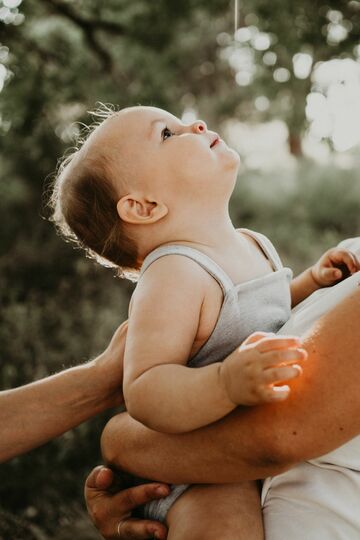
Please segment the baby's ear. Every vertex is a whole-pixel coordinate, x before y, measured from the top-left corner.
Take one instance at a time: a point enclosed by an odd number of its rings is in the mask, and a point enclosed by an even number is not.
[[[121,219],[125,222],[133,224],[150,224],[158,221],[167,215],[168,209],[166,205],[160,202],[147,200],[146,198],[132,194],[128,194],[120,199],[117,204],[117,211]]]

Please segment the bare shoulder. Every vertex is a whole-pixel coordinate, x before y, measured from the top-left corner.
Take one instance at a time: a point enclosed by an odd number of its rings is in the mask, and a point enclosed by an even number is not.
[[[141,278],[143,280],[154,280],[163,279],[167,282],[171,283],[177,280],[186,279],[190,281],[196,280],[198,286],[203,280],[204,282],[205,273],[201,266],[196,262],[188,257],[183,255],[174,254],[171,254],[161,257],[151,264]]]
[[[188,257],[175,254],[171,254],[162,257],[153,262],[146,270],[140,279],[135,289],[131,301],[129,312],[137,302],[143,303],[145,299],[150,303],[154,302],[158,305],[171,301],[181,301],[181,303],[190,301],[195,303],[200,302],[204,299],[208,282],[208,275],[200,265]]]
[[[172,363],[185,364],[188,358],[198,330],[205,294],[206,272],[192,260],[183,256],[169,255],[157,260],[151,264],[141,277],[132,297],[125,361],[127,366],[138,366],[150,365],[156,357],[157,363],[161,363],[161,358],[168,362],[170,357]],[[136,363],[131,359],[136,358]],[[140,363],[139,358],[143,359]]]

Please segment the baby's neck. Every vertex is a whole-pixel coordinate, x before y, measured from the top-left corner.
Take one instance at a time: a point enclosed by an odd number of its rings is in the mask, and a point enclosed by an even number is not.
[[[165,231],[168,234],[159,235],[158,238],[152,238],[148,245],[144,254],[145,256],[156,248],[167,245],[178,244],[186,245],[207,253],[216,252],[224,253],[225,251],[229,252],[233,251],[239,241],[239,235],[236,230],[228,216],[223,220],[211,218],[205,221],[199,221],[191,226],[186,225],[183,227],[174,228],[173,230]]]

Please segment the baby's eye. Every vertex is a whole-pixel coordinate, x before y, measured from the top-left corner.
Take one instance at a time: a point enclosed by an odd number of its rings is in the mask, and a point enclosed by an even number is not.
[[[161,137],[162,135],[162,140],[165,140],[169,137],[167,136],[172,136],[173,134],[169,128],[167,127],[166,127],[162,130]]]

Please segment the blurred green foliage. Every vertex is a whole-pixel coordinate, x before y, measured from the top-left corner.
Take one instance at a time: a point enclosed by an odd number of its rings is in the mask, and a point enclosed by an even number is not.
[[[80,1],[60,0],[28,0],[4,15],[7,2],[0,2],[0,60],[7,69],[7,79],[0,95],[0,277],[1,281],[0,370],[1,388],[14,387],[90,358],[102,350],[119,322],[125,319],[132,285],[118,280],[108,271],[96,266],[59,239],[46,217],[45,195],[58,159],[67,147],[73,145],[78,129],[74,122],[90,122],[86,111],[94,108],[96,101],[116,103],[120,107],[141,103],[165,108],[180,116],[186,107],[196,104],[199,114],[213,129],[220,130],[223,121],[246,113],[248,119],[258,121],[273,116],[282,118],[300,134],[304,127],[304,115],[288,116],[277,97],[285,91],[302,111],[309,82],[292,79],[284,88],[273,81],[271,67],[264,66],[258,53],[256,57],[257,76],[247,89],[234,83],[234,72],[222,53],[231,41],[233,26],[233,5],[226,0],[136,0]],[[320,167],[303,160],[293,170],[264,174],[249,172],[241,174],[230,209],[236,225],[262,231],[273,239],[286,263],[299,271],[342,238],[360,233],[359,203],[360,187],[357,171]],[[97,537],[85,515],[82,499],[83,480],[92,467],[100,461],[98,437],[109,413],[85,424],[43,447],[2,466],[0,492],[0,540],[89,539]],[[328,43],[321,29],[327,19],[322,3],[305,0],[291,5],[281,0],[271,3],[242,1],[241,25],[258,25],[259,30],[276,34],[274,46],[284,65],[303,44],[313,45],[320,59],[352,53],[359,14],[357,2],[327,2],[328,8],[344,10],[344,17],[353,22],[347,38],[337,45]],[[252,107],[253,100],[261,92],[274,100],[270,110],[262,115]],[[288,32],[288,17],[292,17],[294,32]]]
[[[356,48],[359,44],[360,26],[360,2],[356,1],[339,0],[321,1],[305,0],[289,3],[282,0],[240,0],[240,27],[245,27],[249,32],[240,32],[238,38],[243,58],[250,55],[256,63],[256,67],[251,76],[252,84],[243,87],[243,99],[239,105],[240,117],[251,119],[256,112],[253,105],[257,95],[267,96],[272,105],[262,113],[262,118],[282,118],[288,126],[290,149],[296,155],[301,155],[301,138],[306,124],[305,111],[306,96],[314,86],[311,76],[316,65],[333,58],[350,58],[358,56]],[[308,55],[310,65],[306,71],[296,76],[295,61],[299,55]]]

